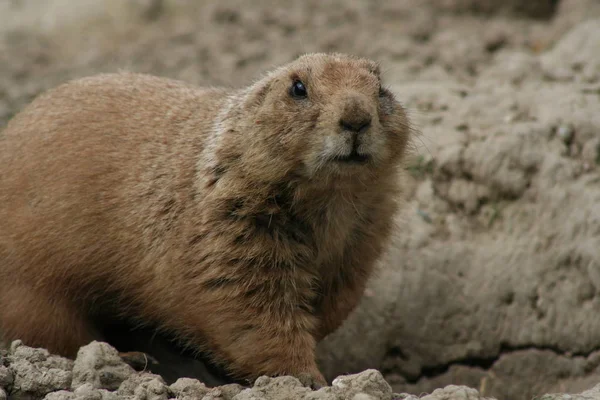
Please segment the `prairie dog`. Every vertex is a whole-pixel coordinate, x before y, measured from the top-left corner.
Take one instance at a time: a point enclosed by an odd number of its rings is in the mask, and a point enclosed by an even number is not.
[[[402,107],[382,84],[379,68],[374,61],[341,54],[309,54],[272,71],[248,87],[238,90],[194,87],[179,81],[132,73],[106,74],[72,81],[42,94],[10,122],[0,139],[0,331],[7,340],[16,339],[70,357],[91,340],[102,340],[99,315],[130,319],[138,324],[150,323],[171,334],[187,346],[207,353],[237,379],[253,379],[261,375],[295,375],[326,384],[315,362],[315,343],[338,327],[356,305],[390,232],[399,189],[398,174],[410,134],[409,123]]]

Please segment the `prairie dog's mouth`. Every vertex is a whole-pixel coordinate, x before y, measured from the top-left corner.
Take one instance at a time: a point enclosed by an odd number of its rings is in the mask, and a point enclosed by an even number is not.
[[[356,136],[344,137],[340,135],[326,137],[323,149],[319,157],[322,162],[339,165],[339,167],[334,167],[335,170],[343,170],[352,166],[363,167],[373,161],[377,152],[377,148],[371,145],[368,139],[360,139]]]
[[[357,149],[353,149],[352,152],[347,155],[339,156],[334,156],[333,161],[350,164],[361,164],[365,163],[369,160],[369,156],[365,154],[360,154],[355,150]]]

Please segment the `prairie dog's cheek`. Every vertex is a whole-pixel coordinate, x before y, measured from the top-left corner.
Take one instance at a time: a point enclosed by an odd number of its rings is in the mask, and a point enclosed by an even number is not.
[[[309,176],[315,175],[323,165],[324,159],[324,149],[330,146],[334,146],[333,142],[327,140],[327,137],[323,136],[317,136],[311,138],[305,142],[304,147],[300,150],[300,154],[302,154],[302,162]]]
[[[324,147],[328,146],[328,142],[326,136],[316,135],[312,137],[306,139],[304,150],[308,157],[313,158],[318,158],[322,153]]]
[[[337,142],[334,137],[330,136],[326,136],[323,141],[322,148],[322,153],[327,154],[334,154],[336,153],[339,146],[338,140]]]
[[[381,137],[374,138],[373,142],[371,145],[372,153],[372,157],[376,160],[380,162],[385,162],[390,159],[391,153],[391,145],[389,142],[388,138],[384,136],[379,136]]]
[[[366,135],[362,138],[362,146],[365,146],[362,150],[370,154],[377,159],[387,158],[389,154],[390,139],[387,133],[380,130],[377,132],[373,132],[372,134]]]

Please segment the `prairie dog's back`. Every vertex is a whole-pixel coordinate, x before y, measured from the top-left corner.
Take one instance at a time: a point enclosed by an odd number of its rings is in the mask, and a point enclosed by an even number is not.
[[[14,274],[32,277],[25,271],[11,271],[11,266],[38,265],[35,272],[40,282],[51,282],[46,275],[63,276],[72,275],[81,285],[106,271],[98,270],[98,265],[127,265],[126,255],[133,257],[144,248],[140,235],[146,223],[149,229],[161,229],[154,216],[161,213],[161,196],[190,190],[196,162],[189,154],[200,154],[205,135],[210,131],[224,91],[195,89],[175,81],[138,74],[109,74],[75,81],[61,86],[41,96],[10,122],[0,137],[0,217],[3,227],[0,231],[0,257],[3,263],[0,274]],[[79,272],[71,268],[75,264],[95,266],[93,271],[83,269]],[[20,242],[18,254],[8,250],[12,240]],[[11,258],[27,256],[29,260],[25,263]],[[27,237],[28,249],[23,250],[23,237]],[[78,260],[68,260],[69,255],[76,255]],[[129,245],[125,251],[114,251]],[[43,270],[39,265],[49,266]]]

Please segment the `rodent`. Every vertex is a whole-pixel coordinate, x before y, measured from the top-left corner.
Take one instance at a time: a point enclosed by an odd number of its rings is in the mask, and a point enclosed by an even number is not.
[[[0,330],[6,340],[21,339],[27,345],[44,347],[57,354],[73,357],[80,346],[102,338],[100,317],[112,316],[155,325],[191,348],[207,352],[235,378],[245,379],[286,374],[309,377],[320,386],[326,383],[315,361],[315,343],[337,328],[357,304],[391,230],[401,188],[398,177],[412,131],[404,108],[382,84],[378,63],[348,55],[319,53],[306,55],[275,69],[244,89],[200,88],[170,79],[132,73],[103,74],[71,81],[40,95],[9,122],[0,140]]]

